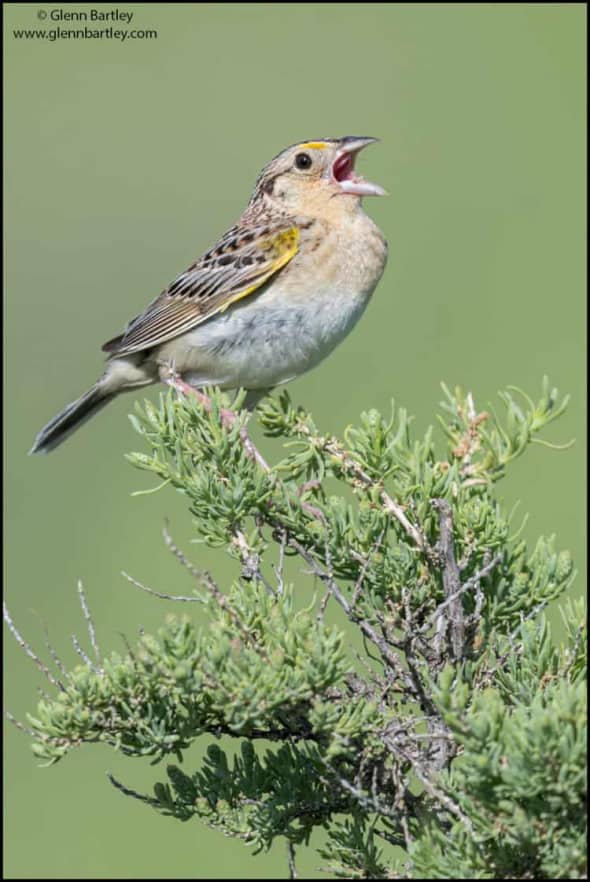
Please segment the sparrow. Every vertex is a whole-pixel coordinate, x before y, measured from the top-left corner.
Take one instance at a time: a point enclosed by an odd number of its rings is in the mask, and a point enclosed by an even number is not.
[[[357,174],[354,163],[359,152],[377,138],[348,136],[300,142],[283,150],[263,168],[256,182],[253,194],[240,219],[210,249],[179,276],[114,338],[102,345],[107,357],[104,373],[88,391],[66,407],[39,431],[30,453],[49,452],[120,393],[161,381],[173,385],[175,380],[197,389],[208,386],[247,390],[246,406],[251,410],[263,395],[316,366],[346,337],[362,315],[383,272],[387,257],[387,244],[381,231],[362,209],[362,197],[387,195],[384,189]]]

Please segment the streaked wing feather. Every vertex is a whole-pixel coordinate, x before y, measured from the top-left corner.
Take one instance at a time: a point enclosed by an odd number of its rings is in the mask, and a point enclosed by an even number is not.
[[[222,312],[238,300],[253,293],[278,272],[294,257],[298,250],[299,230],[293,221],[283,221],[253,228],[234,227],[225,234],[219,242],[198,261],[181,274],[148,307],[145,312],[131,321],[122,335],[104,344],[103,349],[114,355],[122,355],[153,347],[188,331],[214,315]]]

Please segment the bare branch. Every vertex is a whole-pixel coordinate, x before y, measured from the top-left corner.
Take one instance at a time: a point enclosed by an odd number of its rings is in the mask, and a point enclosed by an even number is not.
[[[275,572],[277,580],[277,591],[279,596],[284,595],[284,576],[285,554],[287,543],[287,533],[284,529],[280,532],[279,555],[278,565],[273,568]]]
[[[50,683],[61,691],[65,693],[65,688],[61,682],[55,678],[49,669],[35,653],[26,641],[22,637],[16,628],[11,617],[8,609],[5,603],[3,605],[3,614],[4,620],[15,639],[30,659],[34,662],[36,666],[46,677]]]
[[[453,603],[458,597],[474,588],[478,589],[481,580],[489,574],[502,560],[502,555],[498,554],[465,582],[457,588],[457,590],[438,605],[433,615],[433,619],[445,609]],[[423,626],[421,630],[426,630],[434,624],[433,620]]]
[[[367,557],[362,566],[362,568],[354,588],[351,603],[351,608],[354,608],[360,595],[365,577],[369,566],[375,555],[380,549],[385,534],[385,530],[383,530],[377,540],[371,548]]]
[[[81,580],[78,580],[78,592],[81,605],[86,622],[91,643],[94,652],[99,665],[102,661],[101,655],[97,641],[94,623],[91,615]]]
[[[71,679],[69,674],[63,662],[50,642],[47,626],[43,622],[44,639],[45,645],[56,667],[60,672],[65,682]]]
[[[33,729],[24,725],[24,724],[15,718],[9,711],[5,711],[4,714],[7,720],[8,720],[19,730],[28,736],[34,738],[37,736]]]
[[[124,571],[121,571],[121,575],[136,587],[145,592],[160,599],[182,602],[193,602],[204,603],[203,599],[197,596],[192,596],[170,595],[156,591],[146,586],[132,577]]]
[[[324,764],[340,787],[345,790],[354,798],[356,802],[364,808],[377,813],[384,817],[397,820],[397,813],[382,803],[377,801],[374,797],[363,793],[361,789],[353,785],[336,770],[331,764],[324,762]],[[322,782],[329,786],[330,781],[321,777]]]
[[[392,743],[388,738],[386,742],[390,745],[391,749],[400,753],[411,763],[414,772],[430,796],[438,802],[444,808],[456,817],[461,820],[469,833],[473,835],[473,826],[471,820],[462,810],[459,805],[452,800],[448,795],[434,784],[420,762],[403,748],[399,743]]]
[[[416,689],[412,679],[403,665],[398,655],[391,650],[384,638],[380,637],[371,625],[353,610],[335,581],[318,563],[309,551],[291,536],[288,542],[310,566],[313,572],[325,583],[329,585],[331,592],[350,620],[356,623],[364,634],[378,647],[384,660],[392,667],[412,696],[417,696]]]
[[[200,390],[184,382],[180,377],[174,375],[164,380],[167,384],[182,394],[196,397],[207,413],[211,413],[212,407],[211,399],[204,393]],[[242,426],[239,433],[244,448],[248,456],[256,461],[262,470],[267,473],[271,471],[270,467],[264,458],[249,437],[246,426]],[[225,408],[220,408],[220,415],[222,423],[230,429],[239,418],[239,415],[232,411]]]
[[[202,582],[202,572],[195,567],[188,559],[180,548],[176,545],[171,536],[169,530],[169,523],[167,519],[165,519],[162,531],[166,546],[181,564],[198,582]]]
[[[384,509],[396,518],[407,534],[420,550],[426,550],[427,544],[424,536],[409,520],[406,516],[402,506],[391,498],[381,485],[374,481],[362,468],[359,463],[347,454],[336,439],[332,438],[325,443],[325,448],[330,455],[339,461],[343,471],[351,473],[364,487],[378,488]]]
[[[95,673],[102,673],[96,665],[95,665],[82,648],[76,636],[72,634],[72,642],[75,650],[80,657],[87,666]]]
[[[444,591],[449,611],[449,623],[441,614],[443,606],[439,607],[435,615],[440,646],[440,639],[450,630],[450,643],[452,651],[452,657],[456,662],[463,657],[465,638],[465,626],[463,608],[460,596],[461,591],[460,574],[454,551],[452,510],[450,505],[445,499],[433,499],[431,505],[439,512],[439,548],[443,563],[442,574]]]
[[[287,840],[287,850],[288,858],[289,878],[292,879],[297,879],[297,874],[295,860],[295,848],[293,844],[290,840]]]
[[[241,559],[242,567],[242,578],[248,581],[255,580],[261,583],[269,595],[276,596],[276,593],[260,569],[260,555],[251,549],[242,531],[237,528],[234,533],[234,541]]]

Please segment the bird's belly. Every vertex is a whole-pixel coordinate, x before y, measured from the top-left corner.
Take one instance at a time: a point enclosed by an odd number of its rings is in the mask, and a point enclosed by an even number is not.
[[[238,304],[225,314],[217,316],[175,341],[173,356],[179,373],[192,385],[217,385],[226,388],[264,389],[283,383],[311,369],[330,353],[352,329],[364,311],[371,292],[355,293],[339,290],[329,290],[286,304],[281,301],[281,293],[273,286],[272,296]]]

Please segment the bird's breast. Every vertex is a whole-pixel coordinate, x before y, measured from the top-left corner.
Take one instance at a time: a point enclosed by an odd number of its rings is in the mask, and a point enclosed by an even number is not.
[[[229,388],[240,386],[252,389],[271,387],[287,381],[314,367],[334,349],[352,329],[363,313],[385,266],[387,249],[383,236],[367,216],[363,215],[366,221],[360,228],[341,232],[332,231],[311,241],[303,239],[297,257],[256,295],[241,300],[223,314],[211,318],[176,342],[175,361],[188,380],[196,385],[216,384]]]

